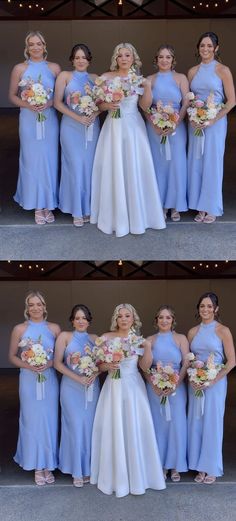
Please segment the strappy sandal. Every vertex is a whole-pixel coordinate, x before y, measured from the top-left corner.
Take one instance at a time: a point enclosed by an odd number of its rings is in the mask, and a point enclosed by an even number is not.
[[[181,478],[179,472],[175,470],[172,470],[171,473],[171,481],[174,482],[179,482]]]
[[[73,478],[73,485],[78,488],[82,488],[84,483],[83,482],[83,478]]]
[[[52,223],[56,220],[55,219],[53,212],[51,210],[45,209],[44,212],[46,223]]]
[[[43,210],[35,210],[35,223],[39,225],[43,225],[47,223],[46,222],[45,216]]]
[[[52,472],[47,470],[44,471],[45,476],[45,480],[47,484],[50,484],[55,483],[55,478]]]
[[[83,222],[85,223],[89,223],[90,221],[90,216],[89,215],[85,215],[84,217],[83,215]]]
[[[180,221],[180,213],[178,211],[174,210],[172,210],[171,213],[171,219],[173,222],[177,222]]]
[[[77,227],[82,227],[84,225],[84,221],[83,218],[75,217],[73,219],[73,225]]]
[[[198,212],[194,218],[194,221],[199,223],[204,221],[205,216],[205,212],[201,211],[199,212]]]
[[[203,220],[204,223],[210,224],[215,222],[216,220],[216,216],[215,216],[208,214],[206,215],[205,216]]]
[[[205,478],[205,473],[203,472],[199,472],[194,479],[195,482],[198,483],[203,483]]]
[[[41,486],[45,485],[46,483],[45,474],[44,476],[44,471],[42,470],[38,471],[35,471],[35,481],[36,485]]]
[[[90,476],[87,476],[83,477],[83,484],[87,484],[90,483]]]
[[[216,477],[214,476],[206,475],[203,481],[204,484],[212,484],[216,481]]]

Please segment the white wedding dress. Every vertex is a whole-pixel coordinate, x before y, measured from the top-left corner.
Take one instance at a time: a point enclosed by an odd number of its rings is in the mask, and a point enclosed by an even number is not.
[[[118,238],[129,233],[138,234],[144,233],[147,228],[161,229],[166,227],[149,143],[144,122],[138,110],[138,95],[133,95],[123,99],[120,103],[121,118],[113,118],[109,112],[102,129],[99,138],[95,155],[92,176],[91,215],[90,222],[97,225],[100,230],[108,234],[115,232]]]
[[[166,487],[159,455],[145,384],[137,368],[138,356],[134,355],[123,360],[120,364],[121,379],[113,379],[108,375],[101,391],[95,415],[92,439],[91,472],[91,483],[96,484],[103,493],[108,494],[115,492],[117,497],[122,497],[128,494],[144,494],[146,489],[150,488],[160,490]]]

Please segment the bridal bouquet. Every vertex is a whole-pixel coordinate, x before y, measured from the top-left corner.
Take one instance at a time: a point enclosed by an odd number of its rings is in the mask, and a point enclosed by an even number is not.
[[[206,99],[207,100],[202,100],[197,97],[193,92],[189,92],[186,96],[186,98],[189,102],[189,107],[187,108],[187,112],[190,120],[199,125],[202,124],[208,125],[210,120],[214,119],[220,110],[224,107],[224,103],[215,103],[214,94],[212,91]],[[202,137],[204,134],[203,129],[197,128],[194,132],[194,136]]]
[[[30,338],[24,338],[19,342],[18,346],[21,351],[20,358],[21,356],[22,361],[27,362],[30,366],[37,367],[44,366],[46,367],[48,360],[50,360],[53,353],[53,349],[49,348],[45,350],[42,344],[41,336],[39,336],[38,340],[34,341]],[[36,396],[37,400],[41,400],[45,398],[45,392],[44,385],[46,378],[44,374],[38,371],[36,378]]]
[[[97,363],[113,363],[111,362],[118,363],[127,358],[135,354],[143,354],[143,350],[139,347],[143,344],[143,337],[132,333],[125,338],[116,337],[109,339],[104,336],[97,338],[95,342],[95,352],[97,360]],[[112,372],[112,379],[119,379],[121,376],[119,368]]]
[[[175,130],[179,119],[179,114],[173,107],[171,103],[163,105],[162,101],[158,101],[156,105],[157,106],[153,106],[147,111],[150,115],[150,120],[152,121],[153,125],[157,127],[162,130],[169,130],[167,129]],[[160,141],[161,144],[166,144],[167,136],[162,135]]]
[[[205,387],[209,386],[211,382],[215,379],[220,370],[224,367],[224,364],[215,364],[214,359],[214,353],[211,353],[208,358],[205,362],[197,359],[193,353],[189,353],[188,357],[189,363],[190,361],[190,366],[187,370],[189,381],[200,385],[204,384]],[[196,388],[195,393],[195,397],[200,398],[204,397],[204,391]]]
[[[93,98],[90,94],[89,91],[90,87],[88,85],[88,89],[86,95],[81,95],[80,91],[75,91],[71,93],[67,96],[67,104],[71,109],[80,114],[82,114],[86,116],[91,116],[94,112],[98,111],[98,108]]]
[[[84,348],[84,355],[79,352],[75,352],[68,355],[67,360],[67,364],[73,368],[71,369],[76,371],[81,375],[87,376],[89,377],[96,373],[98,373],[98,368],[96,364],[96,359],[94,354],[90,346],[86,345]]]
[[[155,367],[151,368],[148,372],[151,376],[150,377],[152,384],[162,391],[170,390],[175,391],[179,380],[179,375],[177,371],[173,367],[170,363],[165,365],[158,361]],[[160,396],[160,405],[166,405],[167,400],[169,396]]]
[[[30,78],[22,79],[18,85],[21,89],[20,93],[22,101],[26,101],[32,106],[36,106],[45,105],[50,98],[50,93],[54,91],[50,88],[46,89],[43,85],[41,76],[40,74],[36,82]],[[37,120],[40,124],[46,120],[46,117],[41,110],[37,114]]]
[[[143,90],[141,86],[143,81],[143,76],[138,75],[131,69],[129,72],[127,77],[123,77],[117,76],[113,78],[106,79],[105,77],[101,76],[96,78],[94,87],[93,87],[92,91],[97,103],[104,102],[110,103],[111,102],[119,102],[126,97],[131,96],[137,94],[143,94]],[[120,107],[110,113],[113,118],[120,118],[121,116]]]

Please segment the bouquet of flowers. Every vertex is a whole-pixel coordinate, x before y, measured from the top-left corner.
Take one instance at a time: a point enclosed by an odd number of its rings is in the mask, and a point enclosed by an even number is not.
[[[25,338],[20,341],[18,345],[19,348],[23,350],[21,352],[21,357],[22,361],[27,362],[31,366],[38,367],[42,366],[46,366],[48,361],[50,358],[49,354],[53,351],[50,349],[45,350],[42,344],[41,337],[35,342],[30,338]],[[37,381],[40,383],[45,382],[46,378],[40,371],[37,375]]]
[[[175,391],[177,385],[179,380],[179,375],[177,371],[173,367],[170,363],[165,365],[164,366],[159,360],[154,368],[153,366],[148,372],[151,376],[150,377],[152,384],[162,391],[169,390]],[[166,405],[167,400],[168,396],[160,396],[160,405]]]
[[[86,345],[84,348],[84,355],[79,352],[75,352],[68,355],[67,360],[67,364],[73,368],[71,369],[76,371],[81,375],[87,376],[89,377],[98,372],[98,368],[96,364],[96,358],[90,346]]]
[[[210,120],[214,119],[220,110],[224,107],[223,103],[215,104],[214,93],[212,92],[210,93],[206,100],[202,100],[197,97],[193,92],[189,92],[186,97],[189,102],[189,107],[187,108],[187,112],[190,120],[197,124],[203,124],[208,125]],[[195,136],[202,137],[204,134],[202,129],[195,129],[194,134]]]
[[[93,95],[97,103],[104,102],[110,103],[111,102],[119,102],[126,97],[131,96],[137,94],[143,94],[143,90],[141,87],[143,81],[143,77],[137,74],[131,69],[129,72],[127,77],[123,77],[117,76],[116,77],[107,79],[102,76],[96,78],[94,86],[92,90]],[[121,116],[120,108],[118,108],[110,113],[113,118],[120,118]]]
[[[190,361],[190,366],[187,370],[189,381],[200,385],[204,384],[205,387],[209,386],[211,382],[215,379],[220,370],[224,367],[224,364],[215,364],[214,359],[214,353],[211,353],[205,362],[197,359],[193,353],[189,353],[188,357],[189,363]],[[204,391],[199,389],[195,391],[195,397],[200,398],[204,397]]]
[[[21,89],[20,93],[22,101],[26,101],[32,106],[38,106],[46,104],[50,97],[50,93],[54,91],[50,88],[46,89],[43,85],[41,76],[40,74],[36,82],[30,78],[30,77],[26,79],[22,79],[18,84]],[[37,114],[37,120],[40,124],[46,120],[46,117],[41,110]]]
[[[91,91],[90,86],[86,86],[86,95],[81,95],[80,91],[75,91],[71,93],[67,96],[67,104],[71,109],[80,114],[82,114],[86,116],[91,116],[94,112],[98,111],[98,108],[93,98],[90,93],[91,93]]]
[[[97,362],[98,364],[103,362],[110,363],[118,363],[127,358],[135,354],[143,354],[143,350],[139,347],[143,342],[143,337],[130,333],[127,338],[116,337],[109,339],[104,336],[97,338],[95,342],[95,351]],[[112,372],[111,378],[116,379],[121,378],[120,370],[119,368]]]
[[[164,130],[170,129],[175,131],[177,123],[179,119],[179,114],[173,107],[171,103],[163,105],[162,101],[158,101],[156,105],[151,107],[147,112],[150,114],[150,120],[152,121],[153,125],[158,127],[159,129]],[[160,141],[161,144],[166,144],[167,136],[162,135]]]

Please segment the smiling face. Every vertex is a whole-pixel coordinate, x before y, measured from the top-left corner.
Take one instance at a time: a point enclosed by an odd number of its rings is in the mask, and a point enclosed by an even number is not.
[[[172,330],[173,323],[174,321],[173,317],[171,313],[168,309],[164,309],[162,310],[161,310],[156,319],[156,325],[158,329],[159,332],[168,332]]]
[[[72,324],[75,330],[79,332],[83,332],[87,331],[89,324],[84,312],[81,310],[83,309],[79,309],[75,314],[73,321],[72,319]]]
[[[219,46],[215,47],[210,37],[204,37],[201,41],[198,48],[199,54],[203,62],[208,63],[213,60],[215,56],[215,52],[218,50]]]
[[[44,56],[45,46],[41,39],[37,36],[30,36],[27,42],[27,50],[31,60],[38,61],[39,61],[43,60]]]
[[[170,71],[172,67],[173,61],[173,56],[169,50],[167,49],[161,49],[158,54],[156,58],[156,64],[158,68],[159,71],[164,72]]]
[[[203,298],[199,305],[199,307],[198,309],[200,317],[204,323],[207,323],[213,321],[215,318],[215,314],[218,310],[218,307],[215,307],[212,301],[209,297],[205,297],[207,298]]]
[[[126,308],[124,307],[122,308],[120,308],[120,309],[117,316],[117,329],[121,331],[122,332],[128,332],[131,328],[134,322],[134,320],[133,313]]]
[[[40,299],[36,296],[28,298],[27,309],[29,319],[37,322],[43,320],[45,311],[45,307]]]
[[[118,52],[117,59],[117,64],[118,70],[122,70],[126,71],[130,69],[134,62],[134,58],[133,54],[131,50],[127,48],[120,48]]]
[[[83,50],[82,49],[78,49],[76,52],[72,62],[74,67],[78,72],[82,72],[86,71],[89,65],[89,62]]]

